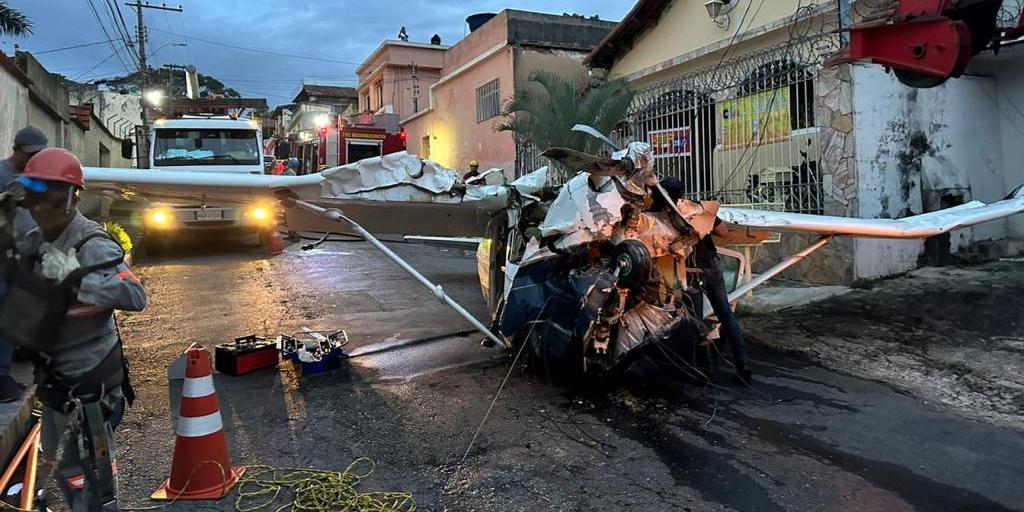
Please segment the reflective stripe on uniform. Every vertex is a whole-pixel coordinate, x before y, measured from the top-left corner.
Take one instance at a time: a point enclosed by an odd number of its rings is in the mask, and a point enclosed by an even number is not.
[[[200,437],[215,433],[222,430],[222,420],[220,412],[218,411],[208,415],[196,417],[190,417],[184,416],[180,417],[177,431],[177,435],[181,437]]]
[[[129,270],[125,270],[117,273],[116,276],[122,282],[126,281],[135,284],[139,284],[140,282],[138,278]]]
[[[85,481],[84,475],[78,475],[66,479],[67,484],[74,490],[79,491],[83,489]]]
[[[212,375],[207,375],[207,376],[195,378],[185,378],[184,383],[183,392],[182,396],[185,398],[200,398],[208,396],[214,393],[214,388]]]

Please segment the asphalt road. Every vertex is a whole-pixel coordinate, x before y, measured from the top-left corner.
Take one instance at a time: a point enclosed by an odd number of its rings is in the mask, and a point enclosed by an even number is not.
[[[333,373],[302,378],[289,366],[236,378],[215,376],[233,463],[341,470],[359,456],[374,459],[377,468],[360,489],[412,491],[420,510],[694,510],[858,510],[1024,510],[1024,434],[977,421],[897,392],[883,384],[838,374],[794,356],[754,347],[756,385],[751,390],[725,384],[700,390],[670,379],[644,389],[569,390],[551,385],[521,366],[515,369],[466,460],[462,456],[510,365],[510,354],[481,347],[467,324],[364,242],[339,242],[305,253],[292,246],[285,255],[268,259],[255,249],[234,249],[230,242],[206,241],[137,266],[151,299],[146,312],[122,315],[122,325],[140,399],[117,433],[122,493],[131,504],[145,504],[145,498],[168,475],[174,441],[168,416],[165,366],[192,341],[212,345],[241,335],[289,332],[300,328],[345,328],[352,339],[351,351],[365,354]],[[474,259],[465,251],[395,243],[395,249],[480,317],[486,315],[476,283]],[[195,505],[174,504],[171,509],[193,509]],[[233,496],[218,505],[231,508]],[[770,332],[755,332],[763,340]]]

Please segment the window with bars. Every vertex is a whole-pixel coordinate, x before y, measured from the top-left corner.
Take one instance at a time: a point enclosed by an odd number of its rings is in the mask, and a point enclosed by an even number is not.
[[[384,95],[383,88],[383,79],[376,81],[375,87],[375,91],[377,99],[377,104],[376,106],[377,110],[383,108]]]
[[[500,86],[498,78],[491,81],[476,89],[476,120],[478,123],[500,115]]]
[[[695,198],[717,198],[724,203],[756,208],[819,214],[823,212],[822,157],[821,129],[814,113],[816,67],[780,59],[737,69],[734,78],[728,75],[720,82],[707,84],[689,76],[675,78],[639,91],[627,118],[620,129],[621,137],[650,143],[655,153],[655,168],[660,176],[680,178],[687,196]]]

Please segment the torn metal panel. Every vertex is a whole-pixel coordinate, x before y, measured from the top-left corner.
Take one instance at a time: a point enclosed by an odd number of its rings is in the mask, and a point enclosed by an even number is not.
[[[686,222],[702,237],[708,235],[714,228],[715,221],[720,207],[719,201],[701,201],[699,203],[687,200],[680,200],[676,202],[676,209]]]
[[[410,201],[432,201],[435,196],[450,196],[458,178],[455,172],[428,160],[423,160],[406,152],[400,152],[377,157],[369,158],[345,165],[324,170],[320,174],[324,177],[323,184],[322,197],[329,198],[357,195],[366,199],[373,199],[372,191],[393,191],[400,190],[402,195],[408,195]],[[397,200],[385,198],[380,200]]]
[[[556,245],[562,248],[594,240],[605,240],[611,237],[615,227],[622,219],[622,208],[625,204],[625,200],[615,185],[615,181],[608,178],[596,178],[594,184],[589,174],[581,173],[573,177],[562,189],[550,208],[547,216],[540,227],[542,235],[546,237],[563,235]]]
[[[679,316],[670,310],[645,303],[641,303],[625,313],[620,321],[620,327],[613,356],[616,361],[621,360],[627,353],[640,346],[645,342],[662,338],[672,329]]]

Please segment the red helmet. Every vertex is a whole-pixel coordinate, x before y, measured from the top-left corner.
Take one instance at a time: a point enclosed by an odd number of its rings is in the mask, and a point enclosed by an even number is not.
[[[78,158],[66,149],[50,147],[42,150],[31,157],[25,167],[22,177],[45,181],[68,183],[79,188],[84,188],[84,183],[82,166]]]

